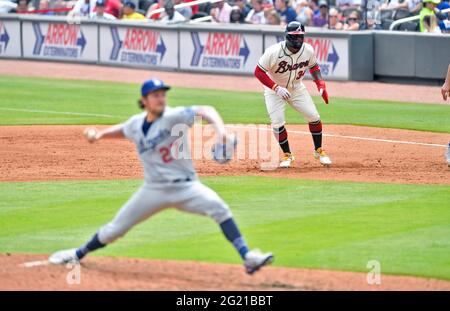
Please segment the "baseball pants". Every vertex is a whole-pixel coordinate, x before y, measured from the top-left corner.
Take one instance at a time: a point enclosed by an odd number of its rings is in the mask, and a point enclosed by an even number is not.
[[[291,92],[291,98],[287,102],[290,105],[297,111],[310,123],[320,120],[320,116],[314,103],[305,86],[302,83],[300,86],[292,90],[288,90]],[[264,93],[266,106],[271,122],[273,128],[281,128],[285,123],[285,113],[286,101],[281,98],[272,90],[266,88]]]
[[[134,226],[160,211],[164,209],[173,207],[186,212],[208,216],[212,218],[219,224],[233,216],[227,204],[213,190],[196,180],[194,181],[175,183],[156,183],[152,184],[146,183],[138,190],[120,210],[112,221],[101,228],[98,233],[98,238],[101,243],[108,244],[121,237]]]

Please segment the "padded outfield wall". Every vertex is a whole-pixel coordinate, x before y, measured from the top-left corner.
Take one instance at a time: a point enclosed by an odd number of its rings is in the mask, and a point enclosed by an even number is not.
[[[198,25],[165,25],[157,23],[79,20],[75,23],[68,23],[65,17],[34,16],[26,15],[0,15],[0,58],[15,58],[87,63],[180,71],[219,73],[246,75],[252,74],[258,60],[265,48],[283,39],[283,28],[270,26],[251,26],[202,24]],[[323,75],[329,80],[344,80],[369,81],[375,78],[443,80],[450,58],[450,36],[397,32],[374,32],[370,31],[348,32],[308,29],[306,41],[314,47]]]

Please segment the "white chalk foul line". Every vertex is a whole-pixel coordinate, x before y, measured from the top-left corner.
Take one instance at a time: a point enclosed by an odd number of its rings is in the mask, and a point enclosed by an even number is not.
[[[363,137],[332,134],[323,134],[323,136],[328,137],[333,137],[338,138],[358,140],[380,142],[390,143],[405,144],[444,148],[448,146],[439,144],[426,143],[410,141],[392,140],[387,139]],[[45,110],[24,109],[14,108],[0,107],[0,110],[12,111],[27,112],[38,113],[59,114],[68,115],[89,116],[94,117],[117,118],[125,118],[125,116],[112,115],[104,114],[93,114],[89,113],[69,112]],[[243,126],[227,125],[227,127],[232,128],[237,128],[246,129],[250,128],[267,131],[273,131],[268,128],[264,128],[253,126]],[[299,134],[304,135],[310,135],[310,132],[304,131],[289,131],[289,133]]]
[[[49,262],[46,260],[43,260],[39,261],[34,261],[26,262],[20,265],[26,268],[30,268],[38,266],[44,266],[49,265]]]
[[[38,113],[53,114],[70,115],[83,116],[94,117],[115,118],[123,118],[123,116],[112,115],[104,114],[81,113],[77,112],[70,112],[58,111],[44,110],[26,109],[14,108],[0,107],[0,110],[9,111],[25,112]]]
[[[440,144],[425,143],[410,141],[392,140],[388,139],[372,138],[364,137],[352,136],[333,134],[323,134],[323,136],[330,137],[358,140],[369,141],[381,142],[390,143],[407,144],[412,145],[419,145],[423,146],[444,148],[448,146]],[[227,127],[232,128],[238,128],[242,129],[249,128],[260,130],[268,131],[272,132],[272,129],[252,126],[241,126],[227,125]],[[311,135],[311,133],[307,131],[301,131],[289,130],[289,133],[292,133],[304,135]]]

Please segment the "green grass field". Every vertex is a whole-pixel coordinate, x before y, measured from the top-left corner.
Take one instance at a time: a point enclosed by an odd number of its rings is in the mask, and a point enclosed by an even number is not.
[[[275,265],[281,266],[360,271],[367,271],[367,261],[380,260],[382,273],[424,276],[450,280],[450,187],[443,185],[412,185],[302,180],[262,177],[203,177],[204,182],[218,192],[230,205],[250,245],[273,251],[276,255]],[[57,249],[78,246],[113,216],[118,209],[142,182],[135,180],[115,181],[0,182],[0,252],[49,253]],[[109,124],[122,121],[138,110],[135,104],[138,85],[103,82],[16,78],[0,76],[0,125],[39,124]],[[168,210],[143,223],[130,232],[124,239],[100,251],[96,255],[238,263],[239,259],[210,219]],[[435,131],[450,133],[449,107],[442,105],[431,105],[337,99],[330,106],[318,105],[323,118],[327,123],[350,124]],[[246,92],[228,92],[176,88],[170,94],[170,100],[174,105],[203,104],[215,105],[228,123],[267,123],[267,116],[261,94]],[[288,119],[290,123],[303,122],[288,108]]]
[[[31,124],[113,124],[124,120],[130,115],[139,111],[136,104],[139,92],[139,85],[104,82],[25,78],[0,76],[0,125]],[[328,124],[347,124],[432,131],[450,133],[450,110],[448,106],[433,104],[420,104],[334,98],[328,107],[318,97],[314,98],[323,120]],[[239,123],[262,124],[269,123],[262,93],[174,88],[169,94],[170,105],[214,105],[227,123]],[[291,108],[286,109],[288,123],[304,123],[303,119]]]

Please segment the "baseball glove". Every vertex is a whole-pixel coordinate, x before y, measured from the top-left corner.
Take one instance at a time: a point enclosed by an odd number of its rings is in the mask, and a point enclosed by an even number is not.
[[[213,145],[211,150],[213,159],[217,162],[221,164],[224,164],[230,161],[232,158],[237,145],[237,140],[235,136],[231,136],[227,136],[226,141],[223,143],[216,143]]]

